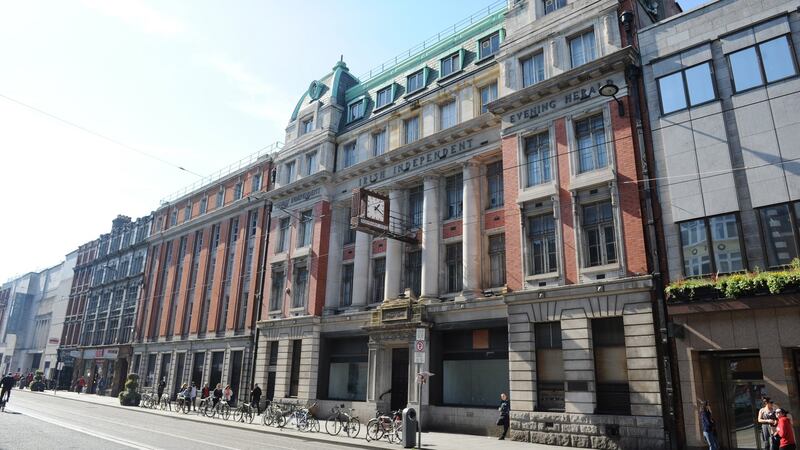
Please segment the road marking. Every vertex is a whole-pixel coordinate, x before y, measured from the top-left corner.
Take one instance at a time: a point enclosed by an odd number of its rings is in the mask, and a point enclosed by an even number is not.
[[[33,412],[24,408],[15,407],[10,410],[15,411],[35,419],[53,424],[57,426],[85,434],[122,445],[136,449],[147,450],[154,450],[157,448],[153,447],[143,446],[136,443],[112,436],[104,433],[91,430],[75,425],[71,424]]]
[[[177,432],[164,432],[145,427],[141,427],[133,425],[129,423],[125,427],[133,428],[146,431],[150,433],[155,433],[165,435],[171,437],[194,442],[209,446],[217,447],[229,450],[241,450],[236,447],[230,447],[218,444],[208,441],[190,438],[176,433]],[[117,424],[119,421],[114,421],[107,419],[96,417],[95,419]]]

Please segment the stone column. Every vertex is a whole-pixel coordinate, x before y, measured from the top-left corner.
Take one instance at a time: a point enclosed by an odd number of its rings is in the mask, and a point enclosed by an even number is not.
[[[439,253],[441,230],[441,212],[439,208],[439,176],[425,176],[424,181],[424,197],[422,235],[422,274],[420,298],[426,300],[438,300],[439,294]]]
[[[333,207],[331,210],[332,215],[330,236],[326,286],[325,310],[331,311],[339,307],[340,303],[340,292],[341,272],[342,250],[343,234],[349,223],[350,218],[341,213],[342,208]]]
[[[478,297],[481,293],[481,280],[482,276],[481,265],[482,244],[481,227],[482,212],[480,186],[480,165],[473,161],[468,161],[463,164],[462,233],[462,273],[463,281],[462,294],[456,299],[463,300]]]
[[[394,239],[386,238],[385,273],[384,300],[389,300],[397,297],[401,290],[402,257],[403,249],[403,242]],[[389,194],[391,216],[400,218],[402,215],[402,190],[392,189]],[[398,234],[403,232],[403,228],[396,223],[396,220],[390,217],[390,230]]]
[[[352,306],[357,307],[364,307],[367,303],[369,274],[370,270],[369,265],[369,257],[371,241],[371,235],[359,231],[356,233],[355,254],[354,256]]]

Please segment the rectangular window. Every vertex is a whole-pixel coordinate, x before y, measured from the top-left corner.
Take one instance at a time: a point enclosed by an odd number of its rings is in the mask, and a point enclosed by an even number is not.
[[[536,356],[537,386],[538,405],[540,411],[552,411],[563,412],[565,408],[564,383],[564,368],[560,322],[545,322],[534,324]]]
[[[385,129],[372,134],[373,146],[373,156],[379,156],[385,153],[387,146],[387,134]]]
[[[565,6],[566,6],[566,0],[544,0],[544,7],[545,15],[553,12]]]
[[[582,224],[584,240],[584,267],[589,267],[615,263],[617,262],[616,240],[612,206],[610,201],[606,201],[582,206],[583,219]]]
[[[200,203],[199,213],[204,215],[207,211],[208,203],[208,198],[204,196],[201,200]]]
[[[178,219],[178,211],[177,209],[173,209],[171,213],[170,220],[170,226],[174,226],[177,225]]]
[[[793,52],[787,36],[781,36],[735,52],[728,55],[729,62],[735,91],[739,92],[795,76],[798,72]]]
[[[506,328],[483,328],[441,332],[442,350],[441,374],[431,378],[430,382],[435,385],[441,383],[442,401],[443,405],[470,407],[496,407],[498,392],[508,392],[509,383],[508,370],[508,332]]]
[[[385,258],[377,258],[373,260],[373,278],[372,282],[373,286],[372,293],[372,302],[377,303],[382,302],[384,298],[385,274]]]
[[[492,209],[502,207],[504,204],[504,186],[502,160],[487,165],[487,175],[488,201],[487,209]]]
[[[500,287],[506,285],[505,258],[505,243],[504,234],[497,235],[489,236],[489,250],[490,272],[490,287]]]
[[[148,355],[145,380],[144,387],[150,387],[154,386],[155,374],[156,362],[156,358],[157,354],[153,353]]]
[[[453,74],[461,69],[460,62],[459,53],[457,52],[441,60],[440,63],[441,71],[440,78],[443,78]]]
[[[210,370],[209,382],[209,386],[214,386],[222,382],[222,376],[224,364],[225,355],[225,351],[216,351],[212,352],[212,356]]]
[[[594,357],[597,401],[596,412],[602,414],[630,415],[631,411],[623,321],[622,317],[611,317],[591,320],[592,332],[592,340],[594,348]]]
[[[352,304],[353,286],[353,271],[354,267],[353,264],[343,264],[342,267],[341,292],[340,291],[341,299],[341,306],[349,306]]]
[[[294,279],[292,296],[293,300],[292,305],[293,308],[300,308],[305,306],[308,280],[308,269],[304,262],[301,264],[296,264],[294,268]]]
[[[442,130],[455,126],[457,121],[456,101],[454,100],[439,105],[439,113],[440,125],[439,129]]]
[[[225,191],[224,187],[217,192],[216,201],[215,207],[218,208],[222,207],[224,204]]]
[[[498,93],[497,82],[495,82],[480,88],[481,102],[481,114],[488,112],[488,104],[493,101],[497,99]]]
[[[343,168],[350,167],[356,163],[356,142],[354,141],[345,145],[343,151]]]
[[[763,236],[766,247],[767,260],[770,267],[776,267],[790,264],[792,260],[798,256],[797,222],[798,204],[792,205],[784,204],[759,209],[759,214]]]
[[[243,195],[243,184],[240,180],[234,187],[234,201],[241,199]]]
[[[599,114],[582,120],[576,121],[575,125],[576,141],[578,152],[578,158],[579,172],[585,172],[603,168],[608,165],[607,149],[603,115]]]
[[[406,281],[405,286],[410,288],[418,297],[421,293],[422,256],[421,250],[417,250],[413,251],[409,251],[406,256],[405,275],[405,279]]]
[[[500,36],[498,31],[489,36],[484,38],[479,41],[479,59],[481,60],[489,57],[495,54],[499,50],[500,40]]]
[[[286,217],[280,219],[279,225],[279,229],[278,240],[276,247],[276,253],[281,253],[286,251],[289,247],[290,222],[290,218]]]
[[[462,274],[462,243],[457,243],[455,244],[450,244],[445,246],[445,261],[447,281],[447,293],[461,292],[463,279]]]
[[[303,119],[301,125],[301,135],[307,134],[313,130],[313,117],[308,117],[310,118]]]
[[[412,74],[407,77],[407,87],[406,89],[407,93],[412,93],[420,90],[425,87],[424,72],[424,68]]]
[[[526,172],[527,176],[527,187],[531,187],[552,181],[551,180],[551,165],[549,132],[546,131],[525,139],[525,144],[526,162],[527,168]]]
[[[737,216],[733,214],[725,215],[684,222],[680,224],[680,233],[685,276],[697,276],[715,273],[730,273],[744,270],[743,258]],[[712,245],[707,245],[710,237]]]
[[[356,235],[357,231],[349,225],[349,219],[352,215],[352,208],[347,208],[346,222],[348,225],[343,232],[344,235],[343,240],[343,245],[350,245],[355,243],[356,239]]]
[[[282,268],[280,269],[273,269],[272,274],[270,298],[270,311],[276,311],[281,309],[283,302],[285,274]]]
[[[378,91],[376,95],[376,109],[378,109],[391,104],[393,100],[392,95],[392,86],[389,86]]]
[[[569,40],[570,53],[571,57],[571,67],[574,68],[578,67],[595,59],[596,55],[595,42],[595,38],[593,30],[588,31]]]
[[[463,177],[461,173],[447,177],[445,183],[448,212],[447,218],[449,219],[461,217],[462,213]]]
[[[685,109],[689,106],[696,106],[716,99],[710,61],[657,79],[662,111],[665,114]]]
[[[305,175],[308,176],[316,172],[317,170],[317,152],[312,152],[305,155]]]
[[[310,245],[313,233],[313,210],[308,210],[301,213],[299,220],[297,243],[297,247],[300,248]]]
[[[417,186],[409,190],[409,208],[412,224],[411,222],[412,228],[421,228],[423,221],[424,194],[424,190],[423,186]]]
[[[353,103],[349,105],[348,110],[348,123],[359,119],[363,117],[365,112],[365,100],[362,99]]]
[[[288,397],[297,397],[299,392],[299,387],[300,369],[302,349],[302,340],[298,339],[296,340],[292,340],[291,344],[291,361]]]
[[[368,338],[349,338],[327,339],[323,340],[320,366],[320,391],[321,397],[329,400],[362,401],[366,400],[368,356]],[[327,380],[326,384],[323,380]]]
[[[404,128],[405,144],[409,144],[414,142],[419,139],[419,123],[418,116],[414,116],[404,120]]]
[[[543,53],[539,52],[521,61],[522,71],[522,87],[527,87],[545,80],[544,60]]]
[[[184,223],[189,221],[191,219],[192,209],[192,205],[190,201],[186,206],[184,210],[183,219]]]
[[[294,181],[296,177],[296,162],[292,161],[288,162],[284,165],[284,184],[288,184]]]

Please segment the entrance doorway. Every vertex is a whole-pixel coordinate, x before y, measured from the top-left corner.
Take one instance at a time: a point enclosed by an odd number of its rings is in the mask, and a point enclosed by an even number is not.
[[[390,407],[393,411],[407,407],[408,397],[408,384],[409,362],[409,348],[393,348],[392,354],[391,400]]]

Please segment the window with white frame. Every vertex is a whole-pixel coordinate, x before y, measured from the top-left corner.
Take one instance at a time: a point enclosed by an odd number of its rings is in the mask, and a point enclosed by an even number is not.
[[[558,272],[556,238],[555,220],[552,213],[548,213],[527,217],[527,238],[528,254],[527,275],[537,275]]]
[[[575,122],[575,132],[576,144],[578,152],[578,168],[581,173],[603,168],[608,165],[608,159],[603,115],[602,113]]]
[[[498,94],[497,81],[482,87],[480,90],[481,100],[481,114],[488,112],[488,104],[493,101],[497,99]]]
[[[354,141],[344,145],[343,152],[343,168],[350,167],[356,163],[356,141]]]
[[[392,96],[393,90],[391,85],[387,87],[382,89],[377,92],[376,97],[376,109],[381,108],[388,105],[392,103],[393,99]]]
[[[296,161],[293,160],[284,164],[284,184],[288,184],[294,181],[296,177]]]
[[[445,246],[446,289],[448,293],[460,292],[462,289],[463,276],[462,278],[462,243],[457,243],[453,244],[449,244]]]
[[[204,214],[207,212],[208,202],[208,197],[204,195],[201,199],[200,203],[199,212],[200,214]]]
[[[419,116],[414,116],[408,118],[403,121],[404,135],[405,139],[404,143],[409,144],[414,142],[419,139]]]
[[[545,15],[553,12],[565,6],[566,6],[566,0],[543,0],[544,10]]]
[[[216,208],[218,208],[224,205],[225,189],[223,186],[217,193],[216,200]]]
[[[365,112],[365,100],[364,99],[351,103],[348,107],[348,123],[359,119],[363,117]]]
[[[710,61],[658,78],[657,80],[662,113],[667,114],[694,106],[700,105],[716,99],[711,65]]]
[[[551,168],[550,141],[548,130],[526,138],[525,139],[526,175],[527,175],[526,186],[531,187],[552,181]]]
[[[285,274],[283,267],[274,267],[272,270],[271,289],[270,294],[270,311],[275,311],[281,309],[284,292]]]
[[[445,181],[445,188],[447,204],[447,219],[459,218],[462,214],[462,209],[463,205],[462,201],[463,191],[463,176],[461,172],[447,177]]]
[[[698,219],[680,223],[679,226],[685,276],[698,276],[716,273],[730,273],[744,270],[742,247],[739,232],[738,220],[735,214],[725,215]]]
[[[276,248],[276,253],[281,253],[286,251],[289,247],[290,223],[290,217],[285,217],[280,219],[279,223],[279,227],[278,240]]]
[[[261,183],[262,177],[261,173],[256,173],[252,175],[251,188],[251,192],[256,192],[260,190],[261,188]]]
[[[352,304],[353,292],[353,287],[354,265],[351,263],[342,265],[342,273],[340,293],[340,298],[341,306],[349,306]]]
[[[505,238],[504,234],[498,234],[490,236],[489,235],[488,248],[490,267],[490,287],[500,287],[506,285],[505,256]]]
[[[299,221],[298,228],[297,247],[300,248],[310,245],[313,233],[313,214],[312,210],[302,211]]]
[[[243,195],[243,183],[244,182],[240,181],[235,184],[234,189],[234,201],[241,199]]]
[[[407,93],[412,93],[420,90],[425,87],[425,83],[424,68],[407,77],[407,84],[406,89]]]
[[[373,147],[373,156],[379,156],[385,153],[387,146],[387,133],[385,129],[382,129],[372,135]]]
[[[543,52],[539,52],[521,60],[522,76],[522,88],[527,87],[540,82],[545,79],[544,59]]]
[[[489,36],[482,38],[479,42],[479,59],[481,60],[489,57],[495,54],[499,50],[500,40],[500,32],[498,31]]]
[[[458,52],[448,56],[448,57],[442,59],[440,62],[441,71],[440,78],[444,78],[460,70],[460,56]]]
[[[317,168],[317,152],[316,151],[305,154],[305,175],[308,176],[316,172]]]
[[[306,299],[308,280],[308,268],[306,260],[295,262],[294,269],[294,277],[292,289],[292,308],[300,308],[305,306],[307,298]]]
[[[584,267],[590,267],[616,263],[618,256],[612,204],[609,200],[588,204],[582,206],[582,222],[584,257]]]
[[[170,219],[170,226],[173,226],[177,225],[178,219],[178,211],[177,209],[173,209],[171,212]]]
[[[731,71],[735,91],[739,92],[795,76],[798,72],[793,50],[787,36],[781,36],[732,53],[727,55]]]
[[[306,118],[301,121],[300,134],[303,135],[308,133],[312,131],[313,129],[313,115],[312,117],[308,117]]]
[[[486,170],[488,197],[488,202],[487,209],[492,209],[502,207],[504,204],[504,186],[502,161],[498,161],[493,163],[488,164]]]
[[[187,222],[191,219],[192,211],[192,203],[188,202],[184,210],[183,219],[183,223]]]
[[[596,48],[594,30],[591,29],[583,33],[570,39],[569,42],[571,61],[571,67],[574,68],[578,67],[595,59],[596,57]]]
[[[439,105],[439,129],[442,130],[455,126],[457,121],[456,100],[452,100],[445,103]]]

